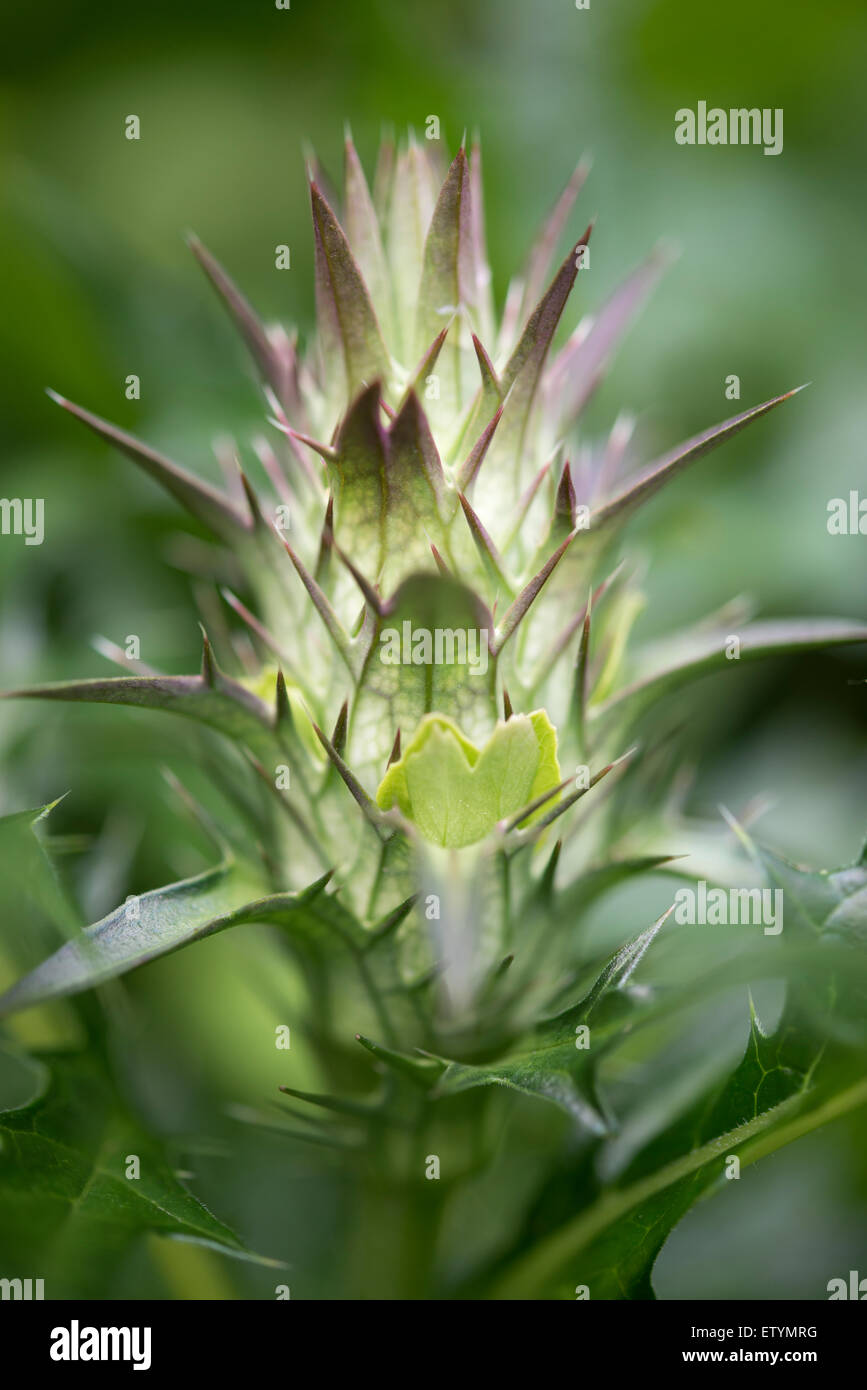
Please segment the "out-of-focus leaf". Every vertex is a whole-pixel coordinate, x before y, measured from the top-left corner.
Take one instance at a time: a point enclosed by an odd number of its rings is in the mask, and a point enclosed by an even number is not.
[[[309,923],[319,915],[312,906],[325,884],[321,879],[302,892],[264,895],[262,877],[228,857],[220,865],[197,876],[133,898],[69,942],[0,997],[0,1017],[38,1003],[91,988],[147,962],[216,933],[238,925],[267,922],[285,926],[291,937],[296,926],[302,937],[309,936]]]
[[[748,623],[735,632],[698,630],[658,644],[635,657],[635,679],[609,699],[590,709],[590,717],[603,719],[612,713],[629,718],[672,690],[716,669],[737,666],[739,660],[754,660],[778,653],[794,652],[867,642],[867,625],[835,619],[795,619]],[[738,659],[729,656],[729,643],[732,636],[738,639]]]
[[[0,1114],[24,1108],[39,1100],[46,1092],[50,1079],[48,1068],[37,1059],[20,1050],[7,1046],[0,1045]]]
[[[283,408],[294,413],[297,402],[297,391],[295,351],[292,342],[287,337],[282,353],[271,339],[252,307],[217,260],[196,237],[188,237],[188,245],[224,304],[242,337],[263,381],[270,385]]]
[[[619,1185],[610,1188],[567,1223],[513,1263],[493,1288],[495,1298],[574,1297],[575,1286],[588,1286],[590,1299],[653,1299],[650,1275],[657,1255],[673,1227],[707,1189],[726,1184],[726,1160],[736,1156],[743,1167],[840,1114],[867,1103],[867,1081],[850,1079],[812,1093],[813,1069],[822,1047],[817,1043],[806,1066],[800,1045],[790,1050],[791,1033],[785,1025],[772,1035],[765,1035],[754,1017],[746,1052],[735,1073],[639,1155]]]
[[[528,316],[543,293],[546,278],[560,238],[564,231],[571,211],[589,173],[589,161],[582,159],[577,166],[553,209],[542,225],[528,257],[527,266],[523,277],[524,289],[522,313]]]
[[[234,1257],[255,1260],[232,1231],[210,1213],[176,1178],[160,1142],[147,1134],[127,1110],[94,1057],[70,1054],[48,1054],[42,1059],[52,1073],[49,1091],[26,1107],[0,1113],[0,1239],[4,1270],[38,1271],[45,1281],[45,1297],[112,1298],[112,1278],[131,1243],[147,1231],[201,1243]],[[132,1157],[139,1159],[139,1177],[127,1177]]]

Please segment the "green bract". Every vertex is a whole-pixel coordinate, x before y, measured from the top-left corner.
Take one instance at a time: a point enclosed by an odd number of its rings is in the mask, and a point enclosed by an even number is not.
[[[556,733],[543,710],[499,724],[481,751],[463,737],[452,721],[436,715],[427,715],[400,759],[389,768],[377,792],[377,804],[386,810],[396,804],[408,819],[414,822],[426,838],[445,848],[460,848],[483,839],[495,827],[557,787],[561,777],[556,755]]]

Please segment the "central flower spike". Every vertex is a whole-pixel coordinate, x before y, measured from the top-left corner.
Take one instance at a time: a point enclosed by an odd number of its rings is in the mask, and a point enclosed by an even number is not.
[[[461,848],[482,840],[498,823],[512,819],[560,784],[556,732],[544,710],[500,722],[481,751],[467,739],[452,721],[436,713],[425,717],[399,760],[390,766],[377,792],[377,804],[384,810],[397,806],[426,839],[444,848]],[[528,823],[544,809],[536,808],[518,823]]]

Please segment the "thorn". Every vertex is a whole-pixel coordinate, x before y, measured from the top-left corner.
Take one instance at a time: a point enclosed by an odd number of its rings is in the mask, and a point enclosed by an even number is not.
[[[446,577],[451,577],[451,573],[435,544],[431,543],[430,548],[440,573]]]
[[[571,784],[572,778],[568,777],[536,798],[508,820],[502,829],[506,834],[518,828],[525,820],[553,798],[557,796]]]
[[[513,707],[507,690],[504,685],[502,694],[503,696],[504,720],[507,721],[513,717]]]
[[[483,386],[490,386],[501,401],[503,395],[499,380],[490,357],[478,336],[473,332],[472,340],[482,378]]]
[[[575,719],[580,748],[584,751],[586,736],[586,720],[588,692],[589,651],[593,595],[591,588],[588,597],[576,661],[574,690],[575,710]]]
[[[323,591],[306,569],[283,535],[277,531],[279,536],[294,567],[325,627],[354,678],[356,674],[351,643],[338,617]]]
[[[292,727],[294,723],[284,675],[282,668],[278,668],[276,680],[276,703],[275,724],[278,728],[286,724]]]
[[[254,530],[259,531],[264,527],[265,523],[257,496],[244,469],[239,469],[240,477],[245,496],[249,509]]]
[[[474,482],[486,455],[495,431],[502,417],[504,406],[501,404],[488,424],[480,435],[458,475],[457,485],[460,492],[466,492]]]
[[[549,558],[538,573],[528,583],[511,605],[504,616],[502,624],[497,634],[496,653],[499,654],[524,617],[565,552],[578,533],[573,530]]]
[[[418,900],[419,894],[413,894],[394,909],[371,930],[367,950],[392,934],[406,918]]]
[[[207,632],[203,626],[199,624],[203,640],[203,647],[201,677],[205,684],[212,688],[216,688],[218,672],[212,647]]]
[[[415,1084],[426,1090],[438,1080],[445,1068],[445,1064],[437,1059],[420,1057],[416,1058],[410,1057],[377,1044],[362,1034],[356,1033],[354,1039],[382,1063],[405,1076]]]
[[[567,517],[570,528],[574,527],[575,521],[576,493],[571,475],[570,464],[568,459],[564,465],[558,487],[555,502],[555,517]]]
[[[288,434],[293,439],[309,447],[317,453],[328,463],[334,463],[339,457],[337,450],[331,446],[322,443],[305,434],[299,432],[275,419],[270,422],[283,432]]]
[[[508,593],[512,593],[512,587],[506,575],[502,559],[493,541],[463,492],[458,492],[459,500],[476,547],[484,566],[496,583],[505,587]]]
[[[348,1115],[368,1117],[379,1108],[346,1099],[299,1090],[285,1085],[280,1085],[279,1091],[292,1097],[323,1108]]]
[[[364,789],[351,770],[318,725],[314,721],[313,728],[324,749],[353,797],[368,820],[380,836],[384,837],[385,818],[376,804]]]
[[[395,762],[399,760],[401,755],[401,733],[400,728],[398,728],[386,766],[386,770]]]
[[[348,721],[348,698],[342,704],[332,735],[331,741],[334,748],[338,754],[342,755],[346,744]]]
[[[260,640],[268,650],[275,654],[281,660],[291,665],[291,660],[282,648],[276,638],[237,597],[232,591],[225,587],[220,587],[220,594],[229,607],[234,611]]]
[[[369,582],[337,544],[335,543],[334,548],[339,558],[349,571],[362,593],[367,603],[378,616],[382,618],[387,610],[380,596]]]

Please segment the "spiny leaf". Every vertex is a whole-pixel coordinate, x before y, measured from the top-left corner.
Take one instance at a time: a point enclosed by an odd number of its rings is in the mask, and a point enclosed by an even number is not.
[[[782,1068],[776,1090],[770,1086],[769,1061],[775,1069],[774,1040],[757,1039],[754,1029],[743,1062],[715,1099],[703,1102],[651,1146],[620,1185],[609,1189],[577,1215],[512,1262],[491,1292],[497,1298],[574,1297],[575,1283],[588,1284],[591,1298],[653,1298],[649,1272],[670,1230],[701,1193],[713,1185],[723,1183],[727,1158],[738,1156],[741,1169],[834,1118],[867,1103],[867,1081],[840,1084],[810,1097],[804,1074]],[[767,1088],[766,1108],[762,1108],[762,1087]]]
[[[110,1298],[127,1252],[147,1232],[204,1245],[225,1255],[273,1266],[281,1264],[249,1253],[236,1234],[211,1214],[176,1178],[163,1144],[143,1130],[93,1056],[49,1052],[42,1058],[52,1074],[49,1091],[28,1107],[0,1117],[0,1214],[7,1251],[40,1252],[39,1271],[55,1298]],[[139,1159],[139,1174],[135,1182],[128,1179],[129,1154]]]
[[[590,522],[590,531],[597,531],[615,520],[620,521],[651,496],[673,476],[690,464],[705,456],[713,449],[803,390],[803,386],[769,400],[695,436],[655,461],[639,474],[628,481],[624,491],[592,512]]]
[[[229,499],[212,487],[179,467],[163,456],[106,421],[75,405],[49,389],[48,394],[53,400],[130,458],[174,496],[187,510],[223,539],[234,541],[252,529],[250,521]]]
[[[91,988],[148,961],[236,923],[238,909],[249,903],[257,885],[251,875],[228,858],[216,868],[161,889],[135,897],[70,941],[0,997],[0,1017],[33,1005]]]
[[[554,1017],[539,1024],[536,1031],[541,1046],[553,1046],[565,1042],[573,1043],[576,1026],[589,1022],[614,992],[621,991],[654,940],[663,924],[673,911],[673,907],[663,914],[647,929],[617,951],[600,974],[589,991],[577,1004],[570,1006]]]
[[[0,1016],[90,988],[206,937],[235,926],[269,922],[282,928],[295,943],[305,947],[324,933],[341,939],[343,944],[357,950],[367,945],[367,935],[353,917],[332,897],[322,893],[332,874],[325,874],[301,892],[262,894],[266,885],[261,875],[227,855],[218,866],[194,877],[133,898],[67,943],[0,997]]]
[[[270,713],[264,702],[222,672],[215,676],[211,667],[212,680],[205,676],[118,677],[56,683],[3,693],[0,698],[31,698],[68,702],[114,704],[165,710],[190,717],[245,745],[264,763],[273,763],[281,747],[271,731]]]
[[[378,577],[385,555],[385,527],[388,493],[386,466],[386,435],[380,423],[381,384],[377,380],[364,389],[354,400],[340,425],[329,470],[333,479],[335,531],[338,540],[362,564]]]

